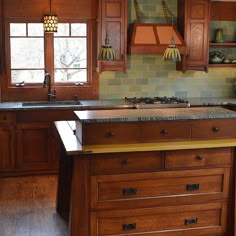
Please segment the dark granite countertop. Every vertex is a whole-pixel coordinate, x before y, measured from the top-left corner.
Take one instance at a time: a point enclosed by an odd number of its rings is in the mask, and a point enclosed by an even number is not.
[[[111,111],[105,110],[75,111],[75,113],[81,123],[92,123],[113,122],[124,122],[147,121],[152,121],[183,120],[206,119],[232,118],[236,118],[236,112],[226,109],[219,107],[197,107],[193,108],[176,108],[154,109],[131,109],[109,110]]]
[[[77,104],[73,101],[60,101],[49,103],[45,101],[22,102],[0,102],[0,111],[4,111],[25,110],[29,110],[58,109],[72,109],[77,110],[110,109],[116,109],[133,108],[136,106],[128,104],[128,102],[123,99],[112,99],[110,100],[81,100],[80,103],[82,104]],[[236,98],[230,97],[222,97],[220,98],[183,98],[190,102],[191,106],[214,106],[229,105],[236,106]]]
[[[45,101],[23,102],[4,102],[0,103],[0,111],[5,111],[24,110],[36,110],[51,109],[49,110],[58,109],[70,109],[74,110],[103,109],[118,109],[131,108],[135,107],[133,105],[129,105],[124,99],[116,99],[112,100],[81,100],[79,105],[73,101],[60,101],[49,103]]]
[[[214,97],[209,97],[205,98],[184,98],[184,99],[189,101],[192,107],[193,106],[214,106],[231,105],[235,105],[236,107],[236,97],[218,97],[220,98]]]

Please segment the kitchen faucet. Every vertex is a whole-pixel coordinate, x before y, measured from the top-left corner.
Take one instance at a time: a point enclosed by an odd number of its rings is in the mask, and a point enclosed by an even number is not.
[[[43,84],[43,88],[46,88],[48,85],[48,102],[50,102],[53,100],[51,99],[56,99],[56,90],[55,88],[53,93],[52,95],[51,86],[51,77],[49,73],[47,72],[46,71]]]

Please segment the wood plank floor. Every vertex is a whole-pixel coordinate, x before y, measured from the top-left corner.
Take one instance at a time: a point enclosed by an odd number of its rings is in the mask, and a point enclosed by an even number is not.
[[[55,206],[57,182],[57,176],[31,176],[28,177],[4,178],[0,179],[0,236],[68,236],[68,228],[66,222],[56,213]]]

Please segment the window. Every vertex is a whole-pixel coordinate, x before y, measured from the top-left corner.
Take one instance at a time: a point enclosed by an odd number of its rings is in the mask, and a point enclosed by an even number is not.
[[[65,23],[60,25],[59,23],[58,32],[54,34],[54,63],[55,79],[55,83],[66,82],[87,82],[87,29],[86,24],[78,23],[73,23],[71,24]]]
[[[51,83],[52,89],[56,89],[56,100],[70,100],[74,99],[75,95],[81,100],[94,99],[98,99],[99,86],[98,79],[98,74],[96,70],[97,54],[96,40],[97,36],[97,24],[96,19],[81,20],[76,18],[61,18],[58,27],[58,32],[53,34],[49,33],[44,33],[42,22],[35,18],[27,18],[18,17],[7,19],[4,23],[4,31],[5,35],[4,46],[5,51],[4,70],[4,78],[0,80],[1,86],[1,101],[19,101],[42,100],[47,100],[47,96],[48,90],[43,87],[45,72],[51,73]],[[20,83],[24,81],[24,84]]]
[[[10,38],[11,82],[13,85],[23,81],[27,84],[41,84],[44,78],[45,70],[52,74],[54,79],[54,84],[61,83],[66,84],[85,83],[88,81],[87,44],[87,23],[58,23],[58,33],[44,35],[43,27],[43,23],[10,23]],[[47,42],[54,47],[45,47],[45,42]],[[53,61],[49,61],[51,57]]]
[[[43,24],[35,23],[30,24],[22,23],[11,23],[10,26],[10,47],[11,69],[11,83],[14,84],[19,83],[23,81],[26,83],[37,83],[41,82],[44,75],[44,41]]]

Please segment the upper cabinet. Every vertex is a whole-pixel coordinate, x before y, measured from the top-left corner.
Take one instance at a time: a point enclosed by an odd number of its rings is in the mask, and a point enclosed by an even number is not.
[[[126,72],[127,49],[126,51],[127,45],[127,0],[99,0],[98,15],[98,72],[107,71],[121,71]],[[102,49],[102,54],[100,53]]]
[[[236,67],[236,35],[235,31],[236,27],[236,2],[230,1],[191,0],[178,0],[178,27],[186,43],[186,55],[183,55],[183,60],[177,64],[177,70],[185,71],[188,70],[208,71],[208,67]]]
[[[236,13],[235,15],[236,9],[236,2],[216,1],[211,1],[210,28],[210,34],[209,51],[210,55],[209,60],[209,67],[236,67]]]
[[[208,55],[209,33],[209,28],[210,6],[210,0],[178,0],[178,7],[177,11],[178,17],[178,28],[184,39],[186,43],[186,55],[183,55],[183,60],[177,64],[177,70],[185,71],[188,70],[194,70],[207,71],[208,67]]]

